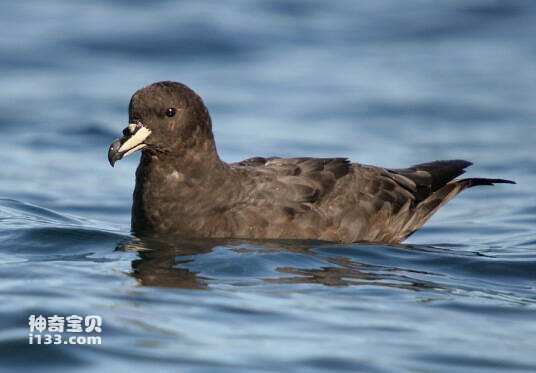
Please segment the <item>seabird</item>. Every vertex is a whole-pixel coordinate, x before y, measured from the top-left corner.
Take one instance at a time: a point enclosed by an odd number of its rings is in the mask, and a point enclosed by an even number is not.
[[[142,150],[140,163],[137,169],[132,210],[132,232],[139,236],[169,234],[191,238],[302,239],[314,239],[347,243],[358,242],[399,243],[418,229],[441,207],[466,188],[497,183],[515,183],[509,180],[478,178],[455,179],[472,163],[464,160],[444,160],[420,164],[400,169],[390,169],[350,162],[347,158],[303,158],[253,157],[237,163],[227,164],[218,157],[212,129],[211,118],[201,98],[190,88],[180,83],[165,81],[152,84],[135,92],[129,103],[129,124],[123,131],[123,136],[112,143],[107,154],[112,167],[116,161],[137,151]]]

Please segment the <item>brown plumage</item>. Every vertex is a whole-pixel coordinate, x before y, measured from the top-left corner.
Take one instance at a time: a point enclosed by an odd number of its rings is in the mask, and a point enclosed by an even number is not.
[[[373,242],[398,243],[420,228],[438,209],[463,190],[471,186],[513,182],[500,179],[455,179],[472,163],[461,160],[439,161],[421,164],[402,169],[389,169],[353,163],[345,158],[267,158],[257,157],[231,164],[221,161],[217,154],[209,114],[200,97],[183,84],[171,82],[159,82],[137,91],[132,97],[129,108],[130,124],[123,132],[124,137],[113,142],[108,153],[111,164],[134,151],[142,149],[142,157],[137,171],[132,214],[132,229],[137,235],[158,234],[171,234],[186,237],[241,238],[256,239],[315,239],[344,242],[368,241]]]

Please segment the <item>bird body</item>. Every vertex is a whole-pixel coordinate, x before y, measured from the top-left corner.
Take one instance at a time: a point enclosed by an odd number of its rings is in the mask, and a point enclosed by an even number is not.
[[[142,150],[142,156],[137,170],[132,213],[132,231],[138,235],[157,234],[170,234],[192,238],[196,237],[262,239],[315,239],[343,242],[372,242],[397,243],[402,241],[425,223],[438,209],[463,190],[471,186],[513,182],[500,179],[455,179],[472,163],[462,160],[438,161],[417,165],[404,169],[390,169],[354,163],[345,158],[270,158],[256,157],[228,165],[220,159],[217,153],[209,114],[200,97],[181,83],[159,82],[142,89],[134,94],[129,107],[130,125],[124,131],[124,137],[115,141],[109,149],[109,159],[111,163],[136,150]]]

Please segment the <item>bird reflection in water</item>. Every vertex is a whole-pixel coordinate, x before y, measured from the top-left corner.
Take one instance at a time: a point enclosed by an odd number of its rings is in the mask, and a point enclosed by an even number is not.
[[[282,240],[272,241],[220,239],[189,239],[157,238],[134,238],[117,244],[116,251],[137,251],[140,258],[133,261],[131,276],[137,280],[141,286],[152,286],[185,289],[206,289],[216,285],[239,286],[261,286],[265,284],[315,284],[327,286],[383,286],[417,291],[441,286],[432,282],[420,279],[430,274],[411,269],[388,265],[389,260],[383,265],[365,263],[340,253],[350,253],[354,248],[357,252],[384,250],[390,246],[365,244],[344,245],[319,241],[306,241]],[[217,268],[207,268],[209,275],[202,273],[206,271],[191,269],[202,264],[208,267],[213,264],[217,267],[226,266],[226,273],[219,273]],[[425,247],[405,245],[396,245],[398,249],[408,250],[408,254],[415,251],[427,251]],[[215,254],[215,250],[223,252],[223,257]],[[285,254],[294,255],[290,261]],[[229,270],[232,266],[233,275],[229,276]],[[311,258],[314,264],[307,267]],[[212,254],[216,257],[207,260]],[[320,253],[314,249],[322,249]],[[257,272],[259,266],[264,267]],[[335,255],[329,255],[331,250]],[[197,261],[197,266],[191,266]],[[240,262],[234,266],[233,262]]]

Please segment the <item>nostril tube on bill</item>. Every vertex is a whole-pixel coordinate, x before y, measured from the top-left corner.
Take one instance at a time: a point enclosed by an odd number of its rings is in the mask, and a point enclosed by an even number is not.
[[[128,137],[128,136],[132,136],[136,131],[138,129],[138,125],[133,123],[131,123],[127,126],[129,127],[124,128],[122,132],[124,137],[125,136]]]

